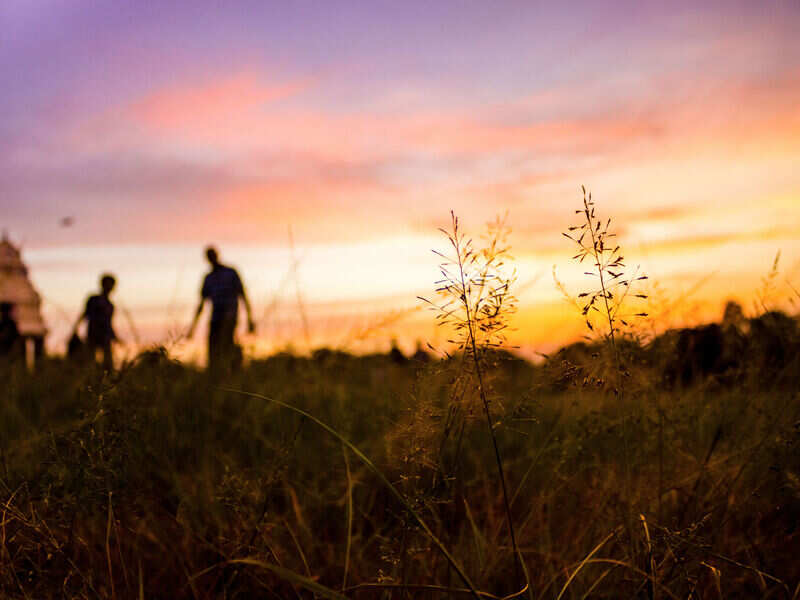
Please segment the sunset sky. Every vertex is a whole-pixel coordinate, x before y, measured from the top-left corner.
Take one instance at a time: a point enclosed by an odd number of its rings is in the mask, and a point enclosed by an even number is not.
[[[0,225],[23,249],[52,331],[50,346],[58,350],[101,270],[118,274],[117,325],[123,338],[160,341],[188,325],[204,271],[202,248],[217,243],[224,260],[238,267],[252,297],[261,337],[247,341],[262,348],[307,344],[297,300],[299,291],[312,342],[383,348],[392,335],[408,344],[434,336],[415,296],[429,292],[438,273],[431,249],[445,247],[437,228],[447,223],[451,208],[476,235],[494,215],[508,211],[522,300],[514,340],[529,350],[547,349],[578,336],[582,322],[554,288],[552,266],[571,290],[583,285],[563,232],[581,203],[581,184],[592,190],[600,215],[613,217],[630,265],[641,265],[672,312],[665,325],[716,317],[723,300],[735,297],[751,308],[760,282],[781,250],[778,296],[800,282],[800,4],[796,2],[548,2],[145,2],[4,0],[0,5]]]

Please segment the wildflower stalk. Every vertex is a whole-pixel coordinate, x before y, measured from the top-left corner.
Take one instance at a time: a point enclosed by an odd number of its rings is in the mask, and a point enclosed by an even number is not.
[[[494,428],[491,408],[487,390],[483,355],[488,349],[501,347],[505,341],[508,315],[514,311],[516,300],[510,293],[510,286],[516,277],[507,277],[502,273],[503,261],[507,254],[507,249],[504,244],[508,229],[504,220],[499,219],[489,226],[487,246],[479,251],[473,248],[471,239],[467,240],[460,231],[458,219],[451,210],[451,231],[440,230],[447,236],[454,251],[454,256],[450,257],[433,250],[446,261],[440,266],[442,278],[436,291],[445,301],[441,304],[436,304],[424,298],[420,297],[437,311],[437,317],[440,325],[452,325],[459,337],[453,341],[468,359],[477,381],[477,389],[491,438],[499,476],[510,539],[513,552],[516,582],[520,582],[520,562],[503,463]]]
[[[596,217],[591,195],[583,188],[583,208],[574,212],[583,215],[585,222],[569,228],[563,235],[575,243],[580,249],[573,259],[581,262],[588,257],[592,259],[595,272],[586,272],[591,276],[599,276],[599,289],[578,294],[578,299],[586,299],[581,309],[582,314],[586,319],[586,324],[590,331],[594,331],[590,316],[591,311],[601,313],[608,326],[607,339],[614,356],[616,379],[614,391],[618,396],[622,393],[624,370],[617,338],[618,322],[625,326],[629,325],[621,311],[634,283],[648,278],[639,274],[638,269],[630,276],[626,276],[624,258],[620,253],[620,245],[610,247],[606,242],[617,235],[609,231],[611,218],[605,224]],[[634,317],[647,317],[647,312],[634,313]],[[647,294],[635,293],[636,298],[647,299]],[[598,308],[599,300],[602,300],[602,310]],[[583,242],[588,233],[589,242]]]
[[[609,338],[615,361],[615,384],[614,391],[620,402],[624,402],[624,384],[620,356],[616,341],[614,315],[609,304],[611,293],[607,290],[604,276],[607,268],[603,261],[603,252],[605,248],[602,238],[598,240],[600,220],[595,227],[593,220],[594,212],[591,206],[591,193],[587,196],[585,189],[583,189],[584,214],[592,242],[591,251],[599,277],[601,294],[605,308],[604,315],[607,319],[609,330]],[[627,425],[627,411],[623,411],[622,424],[623,449],[625,458],[625,481],[627,504],[631,502],[631,472]],[[630,508],[625,512],[627,532],[632,533],[631,515]],[[622,261],[619,257],[615,262],[621,266]],[[607,233],[608,224],[604,233]]]
[[[621,393],[622,384],[621,379],[621,363],[619,353],[616,342],[614,320],[612,310],[609,305],[609,292],[606,288],[604,275],[605,271],[601,254],[602,247],[598,242],[596,235],[598,229],[593,225],[592,214],[590,210],[591,193],[588,200],[584,189],[583,205],[584,203],[584,214],[586,219],[592,242],[591,250],[599,276],[601,295],[603,299],[605,310],[609,328],[609,336],[613,354],[615,359],[616,375],[617,379],[616,386],[617,393]]]
[[[474,328],[474,323],[471,316],[469,303],[465,293],[463,295],[469,341],[478,384],[478,390],[485,413],[487,424],[492,442],[500,480],[510,538],[514,557],[515,573],[515,582],[520,581],[518,552],[513,522],[502,461],[495,433],[489,405],[483,381],[483,372],[476,342]],[[462,289],[466,289],[463,265],[457,246],[457,252],[460,278]]]
[[[571,227],[563,235],[575,243],[580,249],[573,259],[581,262],[588,257],[593,261],[594,272],[586,272],[591,276],[597,275],[599,279],[599,289],[579,294],[578,298],[587,298],[581,310],[590,331],[594,331],[590,316],[591,311],[601,313],[608,326],[608,333],[604,336],[610,345],[614,360],[615,381],[613,391],[621,404],[624,400],[624,383],[625,371],[617,338],[618,328],[617,322],[628,325],[621,311],[634,282],[648,278],[639,274],[638,269],[630,276],[626,275],[624,258],[620,253],[620,245],[607,245],[608,240],[616,235],[610,231],[611,218],[604,223],[596,216],[591,194],[583,187],[583,208],[575,211],[583,216],[585,222]],[[628,431],[629,415],[623,406],[622,424],[622,438],[624,453],[625,481],[625,492],[629,508],[632,494],[631,472]],[[626,524],[632,540],[633,527],[630,510],[626,510]],[[647,312],[634,313],[634,317],[647,317]],[[635,298],[647,299],[646,294],[636,293]],[[588,241],[584,242],[588,235]]]

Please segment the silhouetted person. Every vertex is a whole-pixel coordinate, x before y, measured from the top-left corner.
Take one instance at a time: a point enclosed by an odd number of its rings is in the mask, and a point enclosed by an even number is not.
[[[217,372],[222,368],[229,369],[239,357],[239,350],[233,341],[238,317],[239,298],[241,298],[246,310],[248,321],[248,331],[253,332],[255,327],[252,317],[251,308],[242,282],[236,270],[219,262],[218,254],[215,248],[209,246],[206,250],[206,256],[211,266],[211,270],[206,276],[202,285],[200,301],[187,336],[192,336],[202,312],[206,299],[211,302],[212,310],[209,328],[208,347],[208,367],[210,371]]]
[[[67,343],[67,356],[69,360],[75,363],[84,363],[88,359],[86,346],[83,341],[76,332],[73,332]]]
[[[90,296],[87,300],[85,309],[76,323],[74,329],[75,335],[82,320],[86,319],[88,324],[86,342],[90,356],[96,357],[97,350],[101,350],[103,354],[103,368],[109,371],[113,369],[112,343],[117,342],[118,338],[112,326],[114,307],[109,298],[116,282],[115,278],[109,274],[104,274],[100,279],[101,290],[99,294]]]
[[[24,348],[17,324],[12,314],[13,308],[13,304],[3,301],[0,305],[0,360],[4,363],[14,363],[21,359]]]
[[[744,325],[746,321],[742,307],[738,302],[732,301],[728,301],[725,306],[723,316],[722,325],[723,329],[727,331],[736,330],[740,332],[744,329]]]

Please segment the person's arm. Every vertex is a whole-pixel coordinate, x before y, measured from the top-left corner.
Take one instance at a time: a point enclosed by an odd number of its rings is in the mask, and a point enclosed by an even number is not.
[[[83,312],[79,316],[74,325],[73,330],[73,335],[77,335],[79,326],[83,320],[87,318],[89,306],[88,300]]]
[[[248,322],[248,330],[251,334],[255,332],[255,323],[252,316],[252,313],[250,304],[246,294],[243,288],[241,295],[246,310]]]
[[[196,310],[194,317],[187,333],[187,337],[190,338],[193,336],[196,327],[204,307],[205,302],[206,298],[203,296],[201,296],[200,301]]]
[[[113,316],[110,325],[111,341],[114,343],[120,344],[124,344],[124,343],[118,336],[113,325]],[[113,315],[113,309],[112,311],[112,317]]]
[[[194,315],[192,322],[186,335],[190,339],[193,335],[195,330],[203,309],[205,301],[209,296],[209,288],[208,277],[207,275],[202,284],[200,294],[200,300]]]
[[[251,305],[250,304],[244,287],[240,277],[237,272],[238,287],[239,289],[238,291],[241,298],[245,307],[247,316],[248,324],[248,331],[251,333],[255,332],[255,324],[252,315]]]

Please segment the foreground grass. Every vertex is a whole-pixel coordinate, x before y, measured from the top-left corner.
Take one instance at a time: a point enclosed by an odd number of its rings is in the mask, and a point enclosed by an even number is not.
[[[494,454],[474,386],[463,385],[460,358],[426,363],[392,361],[388,356],[355,357],[321,352],[313,360],[282,355],[251,363],[243,372],[219,382],[163,356],[148,356],[109,378],[53,360],[35,374],[7,373],[0,399],[2,446],[0,545],[0,596],[12,598],[147,598],[324,597],[335,592],[357,598],[467,597],[467,585],[420,524],[421,518],[484,597],[501,597],[520,591],[505,524],[506,514],[495,474]],[[797,361],[769,380],[750,370],[726,386],[713,378],[669,390],[653,365],[633,365],[623,401],[557,358],[539,367],[502,355],[488,375],[497,439],[505,465],[520,556],[530,584],[523,595],[538,598],[798,597],[800,540],[800,415]],[[311,419],[264,398],[294,406],[330,426],[371,460],[381,475]],[[401,502],[381,476],[403,497]]]

